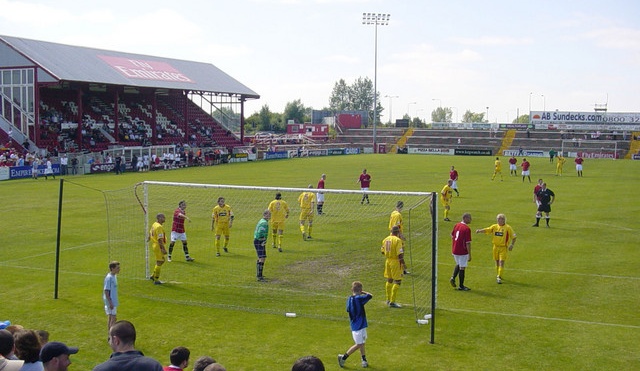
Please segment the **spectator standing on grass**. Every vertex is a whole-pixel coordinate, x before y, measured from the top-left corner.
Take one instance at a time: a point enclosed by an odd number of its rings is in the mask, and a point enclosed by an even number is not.
[[[522,181],[524,182],[525,178],[526,176],[531,184],[530,171],[530,165],[529,160],[528,162],[526,158],[523,158],[523,162],[521,163],[522,171]]]
[[[501,170],[501,162],[498,156],[495,160],[494,163],[494,171],[493,175],[491,179],[493,181],[498,173],[499,174],[502,182],[503,178]]]
[[[351,289],[351,296],[348,297],[346,304],[346,310],[349,314],[350,324],[353,339],[355,343],[343,354],[338,354],[338,362],[341,369],[350,355],[359,350],[361,355],[361,361],[362,367],[368,367],[368,363],[365,350],[365,344],[367,337],[367,329],[368,325],[366,316],[365,305],[373,298],[370,293],[363,291],[363,284],[359,281],[353,281]]]
[[[142,352],[135,349],[136,333],[135,327],[131,322],[122,320],[117,322],[111,327],[109,335],[109,343],[113,352],[108,360],[94,367],[92,371],[163,371],[162,365],[157,361],[149,357],[144,356]]]
[[[272,248],[278,248],[278,252],[282,252],[282,248],[283,234],[285,222],[289,215],[289,208],[287,202],[283,200],[280,192],[275,193],[275,199],[268,204],[268,209],[271,213]]]
[[[309,190],[301,193],[298,198],[298,202],[301,209],[299,217],[299,227],[302,234],[302,237],[305,241],[312,238],[311,234],[312,234],[314,214],[315,203],[316,203],[315,193],[310,190],[314,188],[310,183],[308,186]]]
[[[450,174],[450,178],[452,181],[452,183],[451,188],[455,191],[457,196],[459,197],[459,192],[457,188],[457,183],[458,177],[459,175],[457,170],[455,170],[454,166],[451,166]]]
[[[189,349],[185,347],[180,346],[173,349],[170,354],[170,359],[171,365],[163,367],[164,371],[181,371],[187,368],[189,361],[190,353]]]
[[[462,221],[456,224],[451,232],[452,242],[452,254],[456,264],[452,275],[450,279],[450,284],[455,288],[461,291],[468,291],[471,289],[464,285],[466,268],[471,260],[471,229],[467,226],[471,223],[472,219],[470,212],[462,215]],[[459,276],[459,286],[456,285],[456,280]]]
[[[505,214],[498,214],[496,218],[497,219],[497,223],[483,229],[477,229],[475,233],[483,233],[489,235],[493,235],[492,240],[492,246],[493,257],[496,263],[496,269],[497,275],[496,282],[501,285],[502,281],[502,277],[504,269],[504,264],[507,258],[507,252],[513,249],[516,239],[516,234],[510,225],[506,224],[506,218]]]
[[[165,222],[165,215],[161,213],[156,215],[156,222],[154,222],[149,233],[148,241],[150,241],[155,258],[156,261],[151,278],[156,286],[164,283],[159,280],[161,268],[165,261],[165,256],[167,255],[166,244],[166,235],[162,224]]]
[[[21,330],[14,333],[15,347],[15,353],[18,358],[19,359],[24,361],[24,365],[20,369],[20,371],[43,371],[44,369],[43,363],[40,361],[39,356],[42,346],[37,333],[33,330]],[[0,370],[5,371],[0,365]]]
[[[61,175],[67,175],[68,170],[68,158],[66,154],[64,153],[63,153],[60,158],[60,163]]]
[[[555,150],[551,149],[549,152],[549,162],[552,163],[554,158],[557,153]]]
[[[71,363],[69,356],[73,354],[77,354],[79,350],[77,347],[69,347],[60,342],[50,342],[42,347],[39,358],[43,364],[45,371],[66,371]]]
[[[583,165],[584,160],[583,159],[579,154],[575,159],[574,161],[576,165],[576,169],[578,177],[582,177]]]
[[[264,264],[267,256],[266,253],[266,242],[268,237],[269,231],[269,220],[271,217],[271,213],[268,209],[263,212],[262,218],[258,222],[255,228],[254,233],[254,247],[256,251],[257,255],[256,270],[256,275],[257,281],[265,281],[263,274]]]
[[[234,217],[231,206],[226,204],[224,197],[218,197],[217,204],[213,209],[211,230],[215,232],[215,240],[216,256],[221,256],[220,252],[221,236],[224,235],[225,239],[223,249],[225,253],[228,253],[228,248],[230,237],[230,229],[232,228]]]
[[[32,160],[31,162],[32,170],[32,178],[36,180],[38,179],[38,166],[40,163],[40,161],[37,155],[35,155]]]
[[[549,224],[550,218],[549,214],[551,211],[551,205],[555,199],[555,195],[553,191],[547,188],[547,184],[543,182],[542,187],[538,192],[537,195],[540,202],[536,216],[536,222],[532,227],[539,227],[539,222],[542,216],[543,211],[545,214],[545,219],[547,228],[550,228]]]
[[[323,191],[321,191],[325,188],[325,184],[326,174],[322,174],[319,181],[318,182],[317,187],[318,191],[316,195],[317,201],[317,211],[318,215],[322,215],[323,213],[323,208],[325,196]]]
[[[515,156],[512,156],[509,160],[509,165],[510,175],[517,176],[517,161],[518,161]]]
[[[449,218],[450,206],[452,199],[452,194],[453,192],[451,187],[453,183],[451,179],[449,179],[441,191],[440,194],[441,203],[443,204],[444,214],[444,221],[451,221]]]
[[[172,260],[172,255],[175,243],[178,239],[181,241],[185,258],[187,262],[191,262],[196,260],[190,257],[188,249],[186,232],[184,224],[185,224],[185,220],[191,223],[191,219],[186,215],[186,208],[187,206],[186,201],[183,200],[179,202],[178,206],[175,210],[173,216],[173,220],[168,253],[168,261],[171,262]]]
[[[402,306],[396,303],[397,294],[401,284],[403,276],[403,267],[405,266],[404,257],[403,243],[399,236],[399,232],[400,230],[398,226],[394,226],[391,231],[391,234],[382,241],[381,253],[385,256],[386,260],[385,261],[384,276],[386,280],[385,286],[386,302],[389,307],[394,308],[399,308]]]
[[[368,193],[367,193],[370,187],[371,180],[371,176],[367,172],[366,168],[365,168],[360,175],[356,183],[360,183],[360,186],[363,193],[362,197],[361,204],[363,204],[366,198],[367,204],[369,204],[369,198]]]
[[[47,157],[46,162],[46,167],[44,175],[45,175],[45,180],[49,179],[48,178],[48,176],[52,176],[54,180],[55,178],[55,177],[52,166],[51,158],[49,157]]]
[[[306,356],[300,358],[296,360],[292,367],[291,371],[325,371],[325,367],[321,360],[317,357],[313,356]]]
[[[109,271],[105,277],[103,287],[103,296],[104,308],[108,318],[108,331],[115,324],[117,315],[117,308],[119,304],[117,275],[120,271],[120,263],[117,261],[112,261],[109,265]]]

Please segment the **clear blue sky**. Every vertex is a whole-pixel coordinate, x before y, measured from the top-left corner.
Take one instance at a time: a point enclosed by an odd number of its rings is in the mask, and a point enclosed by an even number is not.
[[[490,122],[506,122],[531,110],[592,111],[595,104],[608,103],[609,112],[640,112],[640,3],[636,0],[537,0],[449,0],[228,0],[138,1],[20,0],[0,0],[0,34],[62,43],[198,61],[214,64],[261,95],[261,99],[247,103],[247,116],[267,104],[273,112],[282,112],[287,102],[300,99],[304,105],[319,109],[328,106],[333,85],[341,78],[350,84],[359,77],[374,77],[374,27],[362,25],[362,12],[390,13],[390,25],[378,27],[378,60],[377,85],[385,111],[381,119],[388,122],[390,107],[395,119],[408,112],[412,116],[428,117],[436,106],[453,107],[454,119],[466,111],[485,112],[488,106]]]

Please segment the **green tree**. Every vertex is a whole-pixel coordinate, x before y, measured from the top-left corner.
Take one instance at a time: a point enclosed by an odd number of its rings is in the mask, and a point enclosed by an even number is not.
[[[530,121],[529,114],[524,114],[522,115],[521,115],[514,120],[513,123],[529,123]]]
[[[484,117],[485,113],[476,113],[472,112],[468,109],[464,114],[461,122],[464,123],[476,123],[485,122]]]
[[[258,115],[258,124],[257,131],[262,131],[281,132],[285,131],[285,127],[283,123],[282,114],[275,113],[271,112],[268,105],[263,105]]]
[[[352,110],[360,110],[367,111],[370,119],[369,122],[373,122],[372,117],[373,117],[372,106],[374,101],[373,84],[369,78],[365,77],[358,77],[353,84],[349,85],[342,79],[335,83],[330,99],[330,109],[335,111]],[[383,110],[379,99],[376,106],[378,121]]]
[[[432,122],[451,123],[452,121],[452,109],[449,107],[439,107],[432,111],[431,117],[432,115]]]
[[[286,124],[290,120],[294,120],[295,123],[300,123],[309,122],[310,120],[308,113],[311,109],[308,109],[302,104],[300,99],[292,101],[286,104],[285,109],[283,115],[283,119]]]

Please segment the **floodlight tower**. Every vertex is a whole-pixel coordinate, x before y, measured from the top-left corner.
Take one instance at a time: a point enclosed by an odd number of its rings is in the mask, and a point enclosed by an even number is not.
[[[367,25],[374,25],[375,38],[374,39],[374,91],[373,114],[373,141],[374,153],[377,153],[376,134],[377,118],[378,120],[377,109],[377,31],[378,25],[388,25],[390,18],[390,14],[374,13],[363,13],[362,24]]]

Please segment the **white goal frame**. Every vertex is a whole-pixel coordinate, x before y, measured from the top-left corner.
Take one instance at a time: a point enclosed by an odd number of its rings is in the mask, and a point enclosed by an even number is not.
[[[561,152],[566,155],[571,152],[590,152],[595,154],[599,153],[602,155],[593,157],[600,158],[612,158],[603,154],[613,152],[614,155],[612,159],[620,158],[624,157],[618,153],[618,141],[606,140],[584,140],[562,139]],[[590,147],[584,148],[580,146],[583,144],[596,144],[600,145],[605,144],[613,144],[613,149],[610,147],[605,147],[601,146],[600,152],[598,150]],[[576,148],[576,142],[578,145]]]

